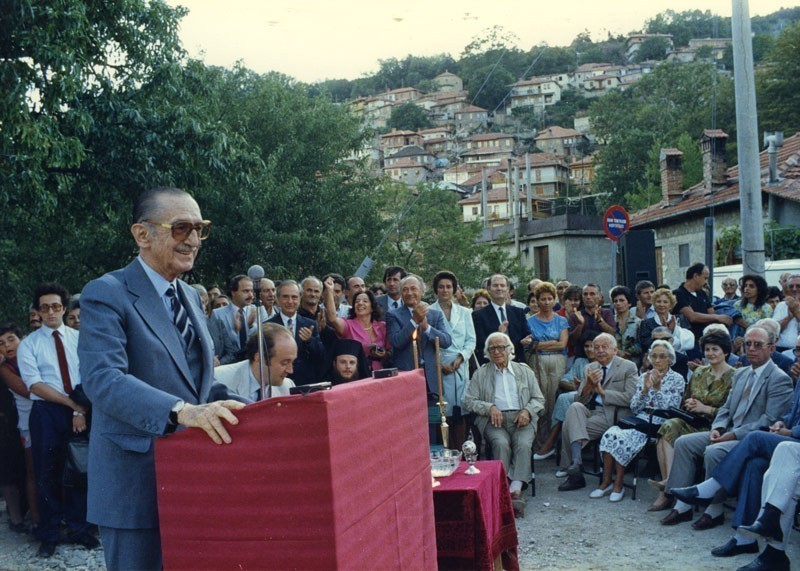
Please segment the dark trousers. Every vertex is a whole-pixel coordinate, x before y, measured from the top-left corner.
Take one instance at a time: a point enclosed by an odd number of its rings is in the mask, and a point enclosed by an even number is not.
[[[775,449],[783,441],[796,441],[792,438],[761,431],[754,431],[747,435],[738,445],[734,447],[713,471],[711,475],[726,491],[730,495],[739,497],[732,524],[734,528],[754,522],[758,515],[761,505],[761,490],[763,478]]]
[[[40,521],[39,528],[39,541],[57,544],[60,540],[60,525],[63,517],[72,535],[81,534],[89,528],[86,519],[86,490],[78,487],[63,487],[62,481],[67,442],[72,435],[72,409],[56,403],[38,400],[33,402],[29,423],[31,438],[31,445],[36,481]]]

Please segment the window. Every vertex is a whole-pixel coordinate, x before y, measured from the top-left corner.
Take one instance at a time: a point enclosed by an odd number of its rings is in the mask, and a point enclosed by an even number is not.
[[[679,244],[679,267],[687,267],[691,265],[690,258],[689,244]]]
[[[476,216],[479,214],[479,209],[477,206],[473,206],[472,209],[472,214]]]
[[[546,281],[550,281],[549,270],[549,250],[548,246],[534,247],[535,274],[538,278]]]

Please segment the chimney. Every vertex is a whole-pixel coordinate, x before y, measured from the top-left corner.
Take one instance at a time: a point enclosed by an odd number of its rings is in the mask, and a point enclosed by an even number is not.
[[[681,198],[683,190],[683,173],[682,168],[683,154],[680,150],[673,148],[663,148],[660,153],[660,164],[662,197],[662,201],[666,206]]]
[[[776,185],[780,180],[777,163],[778,149],[783,146],[783,131],[777,132],[765,132],[763,136],[764,138],[764,143],[767,148],[769,159],[769,172],[768,185]]]
[[[708,129],[703,132],[701,139],[701,147],[703,167],[703,174],[705,193],[709,194],[720,189],[726,185],[727,181],[725,154],[725,147],[728,135],[721,130],[717,129]]]

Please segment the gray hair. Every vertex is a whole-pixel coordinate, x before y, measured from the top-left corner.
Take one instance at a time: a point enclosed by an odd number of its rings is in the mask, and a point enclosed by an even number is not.
[[[300,289],[304,289],[306,283],[312,280],[318,283],[320,287],[321,290],[323,286],[323,285],[321,280],[318,278],[312,275],[305,278],[304,278],[300,284]]]
[[[592,341],[596,342],[599,340],[606,340],[610,342],[612,348],[617,349],[618,345],[615,337],[607,333],[601,333]],[[598,286],[593,286],[596,287]]]
[[[485,342],[484,349],[484,356],[487,358],[491,357],[488,350],[489,344],[493,339],[501,338],[505,340],[506,344],[510,346],[509,353],[512,359],[515,355],[515,348],[510,338],[507,334],[500,332],[492,332],[487,338]]]
[[[668,338],[672,338],[674,337],[673,333],[668,327],[664,326],[661,326],[654,328],[651,333],[651,337],[657,334],[666,334],[670,337]]]
[[[728,329],[724,324],[718,323],[713,323],[706,326],[703,330],[703,335],[704,335],[710,332],[717,332],[727,334],[730,338],[730,333]]]
[[[650,349],[651,353],[653,349],[657,347],[662,347],[666,349],[669,355],[669,362],[670,366],[674,365],[676,361],[676,352],[671,344],[664,340],[655,340],[651,345]]]
[[[426,286],[422,278],[417,275],[413,274],[409,274],[400,281],[400,284],[401,289],[410,278],[416,280],[423,294],[426,292]]]
[[[750,325],[752,326],[748,327],[745,333],[745,339],[747,339],[753,332],[760,331],[764,332],[767,337],[769,343],[774,345],[775,339],[773,335],[770,331],[763,327],[755,325]]]
[[[780,336],[781,327],[779,321],[769,318],[764,318],[756,321],[753,325],[762,329],[766,330],[769,336],[770,343],[775,343]]]
[[[277,287],[277,295],[280,296],[281,292],[282,289],[287,286],[294,286],[298,289],[298,293],[299,292],[301,288],[299,286],[297,282],[293,280],[282,280]]]

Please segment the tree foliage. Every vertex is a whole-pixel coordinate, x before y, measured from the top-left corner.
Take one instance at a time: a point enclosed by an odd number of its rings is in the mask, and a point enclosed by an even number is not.
[[[184,60],[175,36],[180,12],[156,2],[126,2],[107,5],[96,13],[79,2],[65,2],[55,8],[32,7],[12,24],[3,18],[4,35],[24,39],[3,42],[4,50],[21,45],[14,58],[0,59],[0,72],[10,89],[3,91],[2,180],[3,235],[0,239],[0,277],[9,289],[1,311],[7,317],[22,318],[32,289],[38,281],[57,280],[76,292],[90,279],[126,263],[135,253],[129,231],[131,202],[139,192],[155,185],[177,185],[195,195],[205,217],[213,221],[212,236],[204,243],[196,268],[197,279],[219,281],[258,261],[276,278],[332,270],[355,271],[356,259],[379,234],[375,186],[359,166],[341,160],[363,144],[360,122],[326,97],[310,97],[305,86],[278,74],[259,75],[240,67],[228,70]],[[25,69],[59,69],[61,74],[25,75]],[[140,23],[130,30],[116,22]]]
[[[666,58],[670,45],[669,39],[662,37],[649,37],[642,42],[639,48],[635,53],[633,58],[635,62],[652,61],[660,61]]]
[[[376,259],[377,263],[370,276],[374,281],[380,281],[384,266],[396,264],[411,269],[428,280],[438,271],[445,269],[453,271],[465,286],[476,286],[490,273],[501,272],[513,276],[524,276],[524,270],[519,261],[505,252],[502,248],[476,242],[482,232],[480,222],[464,223],[457,195],[451,191],[439,188],[433,185],[422,185],[418,188],[411,188],[401,183],[386,181],[381,189],[382,216],[385,222],[385,227],[391,231]]]
[[[709,63],[673,64],[664,63],[624,92],[613,92],[595,101],[590,108],[593,128],[598,138],[607,144],[600,151],[595,189],[608,193],[607,204],[628,199],[647,186],[645,173],[656,143],[671,147],[677,146],[680,137],[685,133],[698,142],[703,130],[712,127],[712,113],[716,119],[716,126],[729,134],[729,153],[732,157],[732,143],[735,139],[735,124],[732,80],[718,74]]]
[[[415,131],[421,129],[430,128],[431,122],[425,110],[412,102],[407,102],[397,106],[393,107],[387,125],[390,129],[407,130]]]
[[[800,22],[785,29],[775,42],[774,47],[767,53],[764,66],[758,70],[756,79],[759,123],[761,128],[768,131],[782,130],[787,137],[800,129],[800,91],[798,87],[798,77],[800,77],[800,61],[797,56],[800,51]]]
[[[731,38],[730,18],[722,18],[708,11],[694,10],[679,12],[672,10],[667,10],[646,21],[645,32],[653,34],[668,34],[672,35],[674,46],[687,46],[691,38]]]

